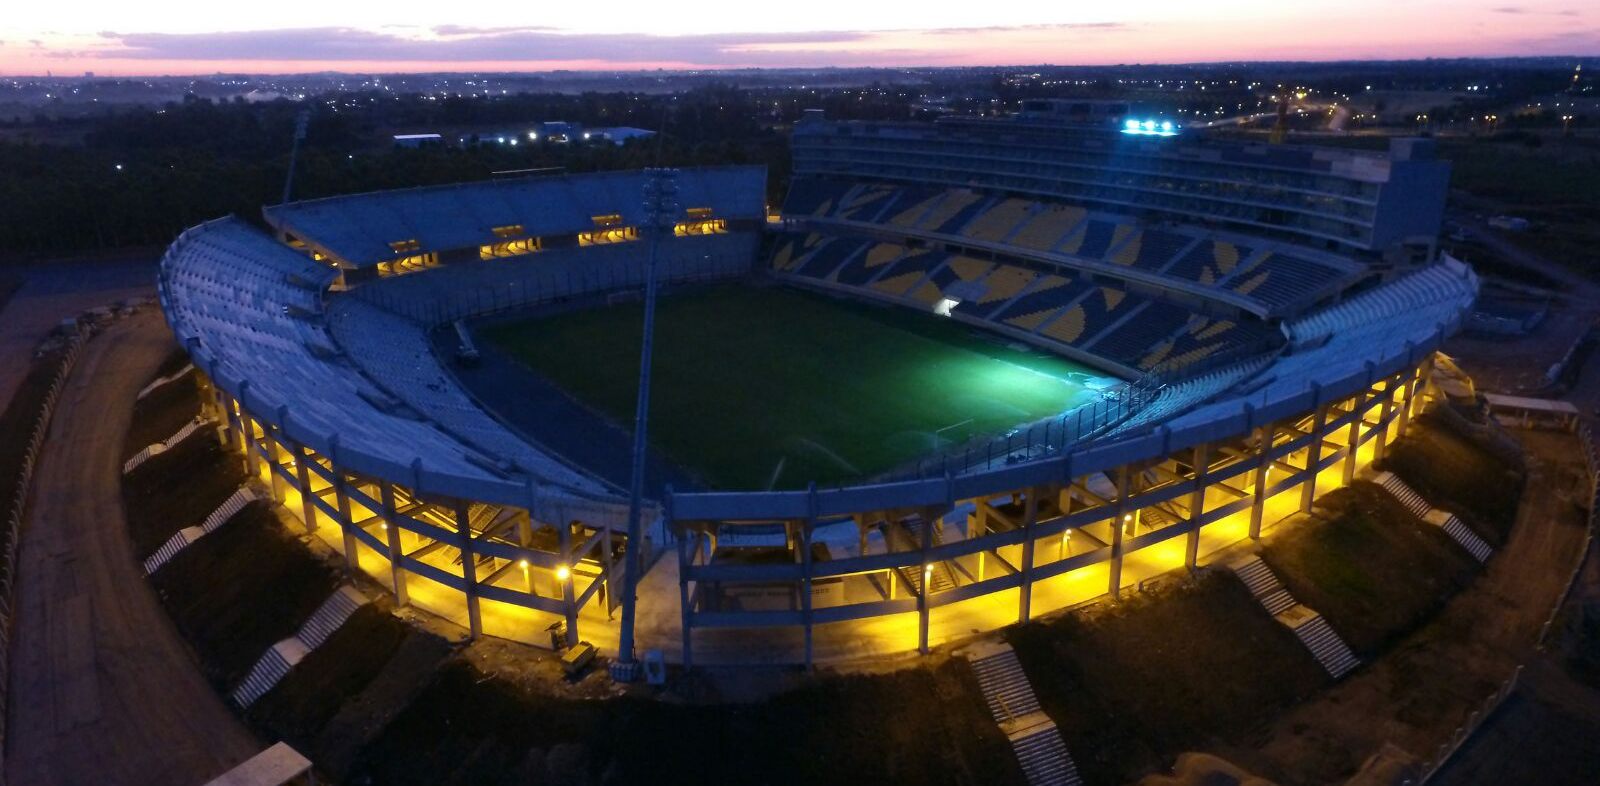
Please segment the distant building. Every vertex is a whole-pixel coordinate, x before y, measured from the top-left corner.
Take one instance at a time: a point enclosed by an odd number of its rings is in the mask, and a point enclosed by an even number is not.
[[[632,140],[653,137],[656,132],[648,130],[630,127],[609,127],[591,129],[582,133],[582,138],[587,141],[608,141],[616,145],[621,145]]]
[[[392,136],[396,147],[411,148],[419,148],[424,146],[439,145],[444,144],[441,135],[437,133],[427,133],[423,134],[399,134]]]
[[[527,136],[530,141],[552,143],[568,143],[583,139],[584,129],[582,124],[564,121],[548,121],[534,124],[529,130]]]

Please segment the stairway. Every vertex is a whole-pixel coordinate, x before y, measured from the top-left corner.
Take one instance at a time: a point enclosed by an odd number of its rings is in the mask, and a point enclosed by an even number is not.
[[[1392,495],[1418,518],[1441,527],[1444,533],[1481,563],[1485,563],[1493,553],[1492,547],[1455,516],[1441,509],[1434,508],[1419,494],[1394,473],[1385,471],[1377,474],[1373,480]]]
[[[930,580],[933,594],[939,593],[957,586],[950,573],[950,569],[944,562],[940,561],[920,569],[913,567],[901,569],[900,574],[905,583],[912,588],[915,593],[919,594],[923,592],[924,577],[925,573]]]
[[[979,644],[965,653],[978,679],[981,691],[995,721],[1006,734],[1030,786],[1079,786],[1082,782],[1070,753],[1054,722],[1040,710],[1037,699],[1014,651],[1008,644]]]
[[[353,613],[368,601],[361,593],[349,585],[342,585],[301,625],[295,635],[281,641],[269,648],[254,665],[247,676],[233,692],[231,698],[240,708],[247,708],[273,688],[307,654],[321,645],[336,632]]]
[[[1488,559],[1493,553],[1493,548],[1454,515],[1449,515],[1442,527],[1443,531],[1453,540],[1464,548],[1480,563],[1486,563]]]
[[[147,576],[153,574],[185,548],[207,534],[212,532],[234,516],[247,504],[257,498],[249,486],[243,486],[226,500],[202,522],[200,526],[188,527],[176,533],[143,562],[143,566]]]
[[[1003,723],[1040,711],[1038,703],[1019,661],[1011,647],[1007,647],[979,659],[973,659],[971,665],[979,680],[979,684],[992,715],[997,723]]]
[[[1359,660],[1320,614],[1315,614],[1293,629],[1296,635],[1331,676],[1337,680],[1361,664]]]
[[[1374,477],[1374,481],[1385,489],[1418,518],[1424,518],[1431,511],[1432,507],[1421,495],[1411,488],[1400,478],[1391,472],[1384,471]]]
[[[1274,616],[1296,605],[1296,601],[1288,592],[1268,566],[1256,556],[1233,567],[1234,571],[1250,590],[1253,596]]]
[[[899,570],[902,580],[918,594],[922,594],[925,573],[931,585],[932,592],[937,593],[952,589],[958,586],[947,564],[941,560],[920,568],[910,567]],[[910,517],[897,522],[903,529],[904,538],[910,539],[904,544],[907,550],[920,550],[922,542],[922,528],[931,524],[920,517]],[[931,534],[930,543],[935,546],[941,545],[943,540],[939,527],[934,526]],[[886,526],[890,533],[896,531],[895,522]],[[886,542],[892,542],[890,538],[886,534]]]
[[[291,638],[283,641],[269,649],[254,665],[246,677],[231,695],[232,700],[242,708],[247,708],[277,684],[306,653],[306,649]]]
[[[1360,661],[1321,615],[1298,602],[1287,590],[1268,565],[1256,554],[1232,563],[1229,567],[1247,587],[1258,602],[1279,622],[1289,627],[1330,675],[1337,681],[1359,665]]]
[[[295,637],[305,644],[308,650],[317,648],[324,642],[359,608],[366,603],[366,599],[354,588],[348,585],[343,585],[324,602],[301,627]]]
[[[1042,723],[1021,729],[1007,736],[1030,786],[1077,786],[1082,783],[1074,762],[1055,724],[1041,714]]]

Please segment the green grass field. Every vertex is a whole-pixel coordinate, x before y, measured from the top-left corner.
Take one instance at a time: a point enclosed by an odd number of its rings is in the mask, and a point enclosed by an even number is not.
[[[658,306],[650,430],[652,447],[717,488],[801,488],[811,481],[827,484],[883,472],[943,448],[1062,411],[1096,396],[1094,388],[1110,381],[1088,367],[1045,352],[1008,347],[1004,340],[946,319],[902,309],[869,306],[786,289],[721,287],[662,298]],[[632,424],[643,310],[639,303],[486,327],[483,335],[573,396],[622,425]]]

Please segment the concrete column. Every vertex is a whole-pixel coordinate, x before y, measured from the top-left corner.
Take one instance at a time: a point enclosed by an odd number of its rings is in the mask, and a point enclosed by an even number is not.
[[[975,539],[980,537],[988,530],[987,521],[990,509],[986,499],[979,499],[976,505],[976,509],[972,518],[973,524],[971,530],[967,535],[969,539]],[[985,579],[986,557],[986,552],[981,550],[976,553],[977,569],[977,581],[981,582]]]
[[[235,430],[231,410],[227,405],[227,396],[218,388],[211,386],[211,408],[220,425],[216,433],[220,445],[226,449],[232,447],[233,437]]]
[[[1201,526],[1201,520],[1204,514],[1205,494],[1210,455],[1210,443],[1202,443],[1193,448],[1193,476],[1189,500],[1189,530],[1186,536],[1185,566],[1192,571],[1197,565]]]
[[[476,639],[482,635],[481,609],[476,586],[476,556],[473,550],[473,540],[470,525],[470,507],[467,501],[458,499],[453,501],[453,511],[462,563],[462,574],[471,638]]]
[[[1386,458],[1391,413],[1394,405],[1394,378],[1386,378],[1383,382],[1383,389],[1379,425],[1376,430],[1375,461],[1380,461]]]
[[[677,545],[679,564],[680,612],[680,625],[682,640],[682,661],[685,669],[692,668],[692,613],[690,593],[688,587],[688,569],[692,563],[691,545],[698,551],[699,533],[687,532],[677,539]]]
[[[1434,370],[1434,357],[1431,353],[1427,360],[1423,362],[1417,372],[1417,386],[1419,395],[1413,396],[1412,409],[1412,416],[1421,415],[1430,394],[1430,387],[1432,383],[1432,377]]]
[[[1353,414],[1352,419],[1347,428],[1347,443],[1343,466],[1343,485],[1350,485],[1354,480],[1360,446],[1361,426],[1370,399],[1370,391],[1364,390],[1353,397]]]
[[[1403,397],[1398,416],[1397,438],[1405,436],[1408,430],[1419,376],[1416,369],[1410,369],[1403,383]]]
[[[255,422],[248,412],[241,410],[240,420],[241,420],[243,444],[245,448],[245,460],[247,473],[252,479],[259,478],[260,458],[255,436]]]
[[[356,528],[354,524],[351,505],[345,473],[334,466],[334,480],[335,497],[343,539],[346,571],[351,577],[359,574],[359,541],[354,533]]]
[[[286,500],[286,485],[279,468],[284,462],[284,452],[278,439],[269,431],[265,435],[268,445],[271,464],[269,468],[269,485],[274,499],[281,504]]]
[[[1040,487],[1029,487],[1024,505],[1022,553],[1022,563],[1020,567],[1019,603],[1018,622],[1026,622],[1030,619],[1033,569],[1035,549],[1035,527],[1038,515],[1038,497],[1041,491]]]
[[[561,521],[559,525],[559,550],[561,557],[561,564],[568,567],[568,578],[560,583],[560,588],[563,599],[567,629],[566,636],[568,646],[574,646],[579,643],[577,609],[572,571],[575,567],[573,558],[572,529],[572,521]],[[630,564],[644,565],[642,560],[630,560]],[[632,549],[638,545],[630,542],[627,548]]]
[[[804,664],[809,670],[813,663],[813,648],[812,573],[813,563],[811,551],[812,521],[798,522],[797,534],[800,552],[797,556],[801,566],[800,603],[802,617],[804,644]]]
[[[1124,532],[1124,522],[1130,489],[1131,479],[1131,471],[1129,465],[1123,464],[1119,470],[1118,495],[1112,511],[1111,530],[1112,535],[1109,584],[1108,591],[1114,600],[1120,599],[1120,581],[1122,569]]]
[[[1311,439],[1307,449],[1307,477],[1302,486],[1302,495],[1300,505],[1301,512],[1309,512],[1314,502],[1322,445],[1325,436],[1328,407],[1325,403],[1317,408],[1311,432]]]
[[[929,636],[930,614],[929,598],[932,582],[931,572],[927,569],[931,565],[928,551],[931,549],[933,529],[935,522],[930,512],[922,511],[923,524],[920,537],[920,558],[917,570],[922,571],[921,591],[917,595],[919,620],[918,651],[925,656],[929,651]]]
[[[1257,463],[1253,473],[1254,496],[1252,502],[1249,535],[1250,539],[1259,540],[1265,503],[1267,497],[1266,490],[1269,480],[1275,434],[1275,424],[1268,424],[1258,429],[1258,446]]]
[[[317,529],[317,507],[314,500],[311,475],[309,465],[312,460],[310,451],[302,446],[293,444],[292,448],[295,458],[298,489],[301,496],[303,522],[308,534],[314,534]]]
[[[405,606],[409,604],[405,572],[402,562],[404,557],[400,536],[400,528],[396,522],[396,507],[392,484],[385,480],[380,480],[380,500],[382,509],[380,513],[387,544],[392,586],[396,599],[396,606]]]

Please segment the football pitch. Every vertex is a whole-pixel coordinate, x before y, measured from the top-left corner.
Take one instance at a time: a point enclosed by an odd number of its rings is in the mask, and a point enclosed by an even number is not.
[[[995,434],[1093,399],[1112,380],[1089,367],[1043,351],[1007,345],[1005,339],[931,314],[843,301],[789,289],[727,286],[667,296],[658,301],[650,421],[650,447],[712,487],[723,489],[803,488],[812,480],[823,486],[881,473],[979,435]],[[626,428],[632,428],[644,307],[633,302],[484,327],[482,335],[583,404]]]

